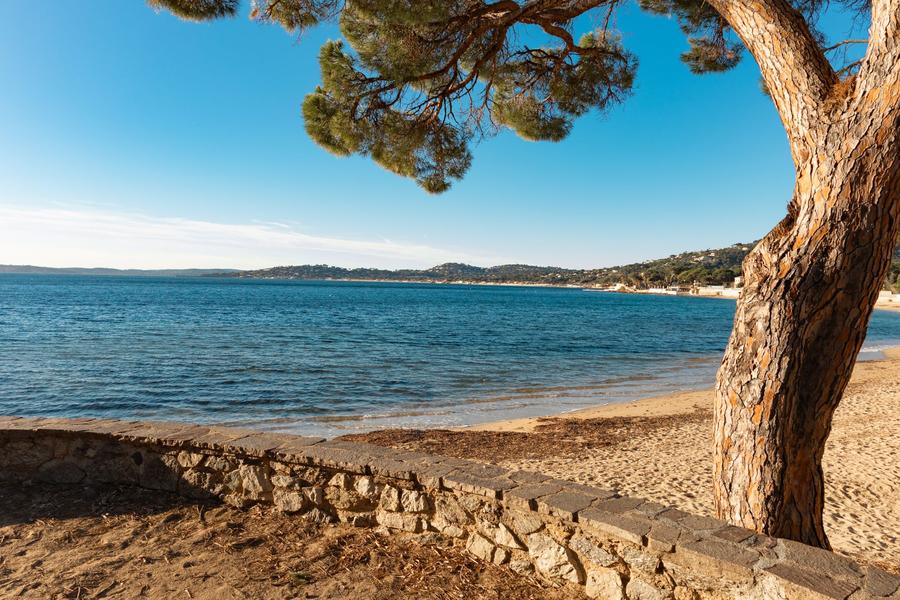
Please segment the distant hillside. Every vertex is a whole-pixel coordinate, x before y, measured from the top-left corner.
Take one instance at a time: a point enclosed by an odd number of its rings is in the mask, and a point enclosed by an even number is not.
[[[0,265],[0,273],[29,274],[91,275],[104,276],[164,276],[168,277],[177,276],[193,277],[217,274],[228,275],[238,271],[234,269],[170,269],[152,270],[130,269],[96,268],[56,268],[27,265]]]
[[[515,264],[495,266],[486,268],[459,263],[447,263],[423,270],[408,269],[392,270],[361,268],[349,269],[324,265],[281,266],[268,269],[218,274],[226,277],[309,280],[360,280],[494,283],[522,283],[546,285],[577,285],[582,286],[624,284],[639,288],[698,283],[706,285],[729,284],[740,274],[741,262],[754,243],[736,244],[727,248],[680,253],[666,258],[609,268],[585,270]]]
[[[204,269],[126,270],[103,268],[54,268],[14,265],[0,265],[0,273],[106,275],[133,276],[211,276],[256,279],[411,281],[416,282],[468,282],[475,283],[598,286],[608,286],[621,283],[637,289],[697,283],[703,285],[729,285],[740,275],[742,260],[756,242],[735,244],[725,248],[680,253],[665,258],[601,269],[568,269],[556,267],[515,264],[481,267],[460,263],[446,263],[427,269],[406,269],[392,270],[369,268],[350,269],[325,265],[280,266],[266,269],[245,271]],[[900,292],[900,246],[898,246],[884,287]]]

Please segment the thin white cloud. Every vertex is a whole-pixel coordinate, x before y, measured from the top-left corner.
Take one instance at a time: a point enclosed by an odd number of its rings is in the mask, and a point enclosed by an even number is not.
[[[480,265],[499,264],[507,261],[497,257],[480,256],[418,244],[383,240],[360,240],[311,235],[283,223],[257,222],[238,224],[113,212],[94,208],[32,208],[0,204],[0,264],[27,264],[57,267],[170,268],[261,268],[275,265],[325,263],[343,266],[404,267],[426,267],[449,261],[461,261]]]

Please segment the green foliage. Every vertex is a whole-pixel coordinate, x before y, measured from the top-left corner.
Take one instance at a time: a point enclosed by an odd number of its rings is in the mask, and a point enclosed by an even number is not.
[[[298,32],[316,25],[333,17],[340,8],[341,2],[334,0],[254,0],[254,5],[251,17],[276,22],[289,32]]]
[[[442,192],[464,175],[472,160],[467,146],[483,125],[487,113],[495,124],[512,128],[524,138],[559,141],[571,130],[571,120],[593,108],[602,110],[628,92],[633,82],[634,60],[617,43],[600,34],[586,34],[574,49],[550,48],[512,52],[505,32],[480,24],[478,20],[461,18],[472,4],[464,1],[423,3],[400,0],[361,0],[345,6],[340,19],[341,32],[350,48],[338,42],[328,42],[320,54],[322,84],[303,104],[308,133],[318,144],[339,155],[358,153],[368,155],[387,170],[414,179],[429,192]],[[480,80],[482,87],[482,104],[477,107],[471,97]],[[447,21],[458,23],[448,31]],[[578,60],[568,60],[574,52]]]
[[[165,9],[182,19],[196,21],[202,21],[233,16],[240,4],[240,0],[148,0],[148,4],[155,9]]]
[[[730,27],[714,8],[704,0],[639,0],[640,6],[645,10],[652,13],[677,18],[682,31],[687,35],[690,49],[682,54],[681,58],[695,74],[715,73],[729,70],[739,63],[743,53],[743,45],[733,34]]]
[[[728,71],[740,62],[742,47],[737,43],[731,43],[724,41],[720,43],[706,38],[692,38],[689,41],[691,49],[681,55],[682,61],[686,63],[694,74],[721,72]]]
[[[320,52],[322,83],[302,103],[307,133],[323,148],[339,156],[365,154],[390,171],[412,179],[429,192],[442,192],[464,175],[471,163],[469,144],[506,126],[527,140],[560,141],[568,135],[576,119],[592,111],[601,113],[623,101],[632,91],[637,61],[609,26],[621,0],[490,0],[252,0],[251,18],[279,24],[290,32],[299,32],[327,20],[338,19],[343,40],[325,43]],[[645,11],[675,18],[688,39],[689,49],[680,56],[693,73],[725,72],[739,63],[744,47],[723,17],[705,0],[637,0]],[[235,15],[241,0],[147,0],[153,8],[164,8],[185,19],[203,20]],[[601,27],[576,39],[573,31],[577,17],[593,9],[597,10]],[[829,2],[825,0],[792,0],[792,5],[811,22]],[[833,0],[857,11],[870,10],[870,0]]]
[[[494,98],[493,115],[496,122],[512,129],[524,139],[535,141],[558,141],[566,137],[571,129],[573,119],[593,109],[602,111],[628,94],[633,86],[637,60],[617,42],[600,32],[583,35],[577,47],[583,52],[576,63],[566,62],[566,50],[562,48],[545,48],[529,53],[517,60],[511,60],[490,73],[496,92]]]
[[[357,69],[357,60],[344,51],[342,42],[328,42],[322,48],[320,56],[323,84],[307,97],[303,105],[303,114],[307,132],[320,146],[340,156],[356,153],[370,156],[380,165],[391,172],[414,179],[428,192],[437,193],[447,190],[450,179],[460,179],[472,162],[464,134],[458,128],[435,119],[426,120],[417,118],[415,114],[395,109],[378,94],[378,82],[374,83]]]

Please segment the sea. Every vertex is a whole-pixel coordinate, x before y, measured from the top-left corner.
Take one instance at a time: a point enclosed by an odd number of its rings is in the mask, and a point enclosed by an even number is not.
[[[324,281],[288,281],[193,277],[137,277],[0,274],[0,414],[188,421],[330,436],[388,427],[445,427],[565,412],[589,406],[711,386],[731,328],[735,301],[725,299],[621,294],[559,288]],[[900,313],[875,311],[861,357],[876,358],[881,349],[900,344]]]

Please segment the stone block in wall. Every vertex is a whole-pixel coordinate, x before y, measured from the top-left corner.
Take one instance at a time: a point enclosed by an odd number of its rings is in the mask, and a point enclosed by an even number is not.
[[[630,600],[674,600],[674,596],[672,591],[657,587],[646,581],[639,579],[631,578],[628,582],[625,589],[626,596]]]
[[[218,473],[193,469],[183,472],[179,481],[178,489],[179,493],[192,498],[199,499],[206,499],[220,496],[225,489],[221,482],[221,475]]]
[[[549,495],[540,497],[536,501],[538,512],[554,516],[571,521],[575,522],[579,511],[589,508],[598,498],[594,496],[589,496],[581,493],[565,490]]]
[[[110,449],[102,451],[93,459],[79,459],[79,463],[90,481],[104,483],[124,483],[135,484],[139,481],[143,456],[137,448],[120,447],[117,451]]]
[[[546,533],[538,532],[528,536],[527,541],[528,551],[537,570],[548,577],[562,579],[581,584],[584,578],[582,569],[574,553]]]
[[[277,489],[280,488],[287,490],[298,490],[305,486],[309,485],[308,483],[301,479],[292,475],[282,474],[273,474],[271,479],[273,487]]]
[[[653,501],[645,501],[633,509],[634,510],[648,517],[655,517],[672,507],[670,507]]]
[[[623,545],[620,550],[621,556],[632,572],[639,572],[648,575],[656,574],[661,568],[661,562],[659,556],[645,549],[627,545]]]
[[[510,560],[511,554],[510,550],[505,548],[500,547],[496,547],[494,553],[493,560],[494,564],[500,565],[504,565]]]
[[[757,534],[753,531],[742,527],[727,525],[724,527],[713,532],[713,536],[729,542],[738,544],[750,541]]]
[[[525,544],[521,542],[514,532],[502,522],[495,528],[493,539],[494,543],[507,548],[525,550],[526,548]]]
[[[801,566],[806,569],[823,573],[833,578],[857,581],[863,574],[862,569],[851,559],[823,549],[784,539],[778,539],[776,551],[786,565]]]
[[[501,519],[516,535],[522,538],[541,529],[545,525],[539,516],[533,513],[515,510],[506,510]]]
[[[290,513],[294,513],[301,512],[310,505],[308,499],[297,489],[282,487],[276,487],[273,491],[273,502],[276,507],[283,512]]]
[[[569,546],[579,557],[584,562],[589,562],[598,567],[610,567],[618,562],[617,556],[601,546],[600,543],[592,539],[578,531],[569,541]]]
[[[324,488],[316,486],[302,488],[302,491],[311,504],[321,508],[325,506],[325,493]]]
[[[462,538],[467,535],[466,530],[475,522],[470,514],[461,507],[454,497],[449,497],[440,495],[435,497],[434,502],[434,512],[431,523],[434,528],[444,534],[454,538]]]
[[[176,492],[180,475],[180,469],[176,459],[172,456],[143,450],[139,481],[142,487],[165,491]]]
[[[223,452],[229,452],[233,450],[228,443],[254,432],[250,430],[231,428],[225,428],[212,426],[204,433],[193,438],[192,441],[192,446],[196,448],[214,451],[218,453]]]
[[[467,532],[459,526],[447,523],[439,519],[431,521],[431,526],[437,531],[446,536],[453,538],[461,539],[467,537]]]
[[[417,490],[403,490],[400,497],[400,502],[401,508],[404,512],[417,513],[426,513],[429,509],[429,503],[427,495]]]
[[[327,485],[346,490],[351,489],[352,484],[352,480],[350,475],[346,473],[342,472],[338,472],[332,476]]]
[[[200,465],[206,457],[202,454],[195,452],[184,450],[175,455],[180,466],[185,469],[191,469]]]
[[[493,499],[500,499],[504,491],[517,487],[517,484],[511,480],[503,477],[482,477],[458,470],[454,470],[442,478],[442,485],[451,490],[457,490],[461,492],[478,495]]]
[[[222,481],[223,483],[223,493],[230,494],[240,495],[242,487],[241,477],[237,464],[235,467],[224,472]]]
[[[167,448],[182,448],[195,447],[195,440],[210,433],[211,428],[207,426],[195,425],[182,425],[180,429],[171,433],[167,433],[162,437],[160,437],[156,443]],[[139,437],[133,435],[133,430],[123,435],[126,439],[131,439],[135,441],[142,441]]]
[[[303,482],[303,487],[312,486],[324,486],[333,474],[330,470],[312,466],[303,466],[291,465],[291,471],[294,476]]]
[[[512,552],[510,559],[507,565],[513,572],[524,575],[529,575],[533,574],[535,570],[530,558],[527,553]]]
[[[466,544],[466,550],[474,556],[486,562],[492,562],[495,550],[495,547],[488,539],[477,533],[473,533],[469,538]]]
[[[40,466],[53,458],[54,454],[54,445],[51,439],[44,438],[35,440],[29,439],[13,440],[7,443],[4,454],[0,459],[0,467],[7,471],[24,471],[28,472],[37,470]]]
[[[80,431],[96,435],[111,436],[124,439],[131,431],[142,428],[146,425],[140,422],[109,419],[96,419],[81,425]],[[50,431],[60,431],[61,429],[54,425],[51,419],[48,424]],[[178,430],[184,429],[185,425],[179,425]]]
[[[674,600],[699,600],[700,597],[696,591],[684,586],[676,586],[673,591]]]
[[[205,465],[208,469],[222,473],[225,473],[233,471],[237,469],[238,465],[237,461],[231,457],[219,455],[211,455],[206,458]]]
[[[500,522],[500,516],[503,512],[501,503],[494,499],[477,494],[463,493],[453,493],[452,496],[460,507],[469,513],[474,520],[495,525]]]
[[[367,467],[373,474],[391,478],[412,481],[414,480],[414,465],[387,457],[371,457],[367,459]]]
[[[508,474],[508,477],[520,485],[531,484],[535,484],[548,481],[552,478],[540,473],[522,470],[513,471]]]
[[[556,482],[550,481],[545,482],[521,485],[507,491],[504,495],[504,502],[511,507],[524,511],[537,510],[537,501],[542,498],[562,491],[562,485]]]
[[[329,486],[325,488],[325,499],[328,504],[340,510],[356,512],[365,512],[374,510],[377,505],[373,501],[352,491],[337,487]]]
[[[385,486],[382,491],[378,506],[382,511],[398,512],[402,510],[401,499],[400,501],[401,491],[397,488],[390,486]]]
[[[375,515],[377,523],[387,528],[416,533],[422,532],[425,528],[425,524],[423,520],[420,516],[413,514],[393,512],[378,511]]]
[[[326,524],[335,522],[337,519],[330,513],[317,507],[316,506],[303,514],[303,518],[313,523]]]
[[[361,453],[337,447],[327,446],[326,443],[303,448],[303,458],[311,465],[340,470],[356,474],[369,474],[367,464],[370,458]]]
[[[778,577],[777,585],[786,598],[801,600],[844,600],[858,589],[857,585],[848,581],[835,579],[823,573],[793,565],[777,564],[764,569],[765,572]]]
[[[372,476],[358,476],[353,484],[353,488],[358,494],[371,500],[378,500],[380,493],[380,489]]]
[[[620,496],[613,490],[570,481],[554,479],[553,481],[557,482],[562,485],[563,490],[583,494],[589,496],[595,497],[602,500],[616,498]],[[639,500],[640,504],[646,501]]]
[[[679,525],[684,528],[694,531],[704,533],[708,533],[717,532],[726,528],[727,524],[723,521],[711,517],[699,515],[689,515],[678,520]]]
[[[646,501],[637,498],[621,497],[611,497],[600,501],[595,504],[594,508],[607,513],[622,514],[639,509]]]
[[[419,483],[427,489],[435,491],[443,489],[443,477],[451,473],[456,469],[453,466],[444,464],[436,464],[416,472],[416,478]]]
[[[579,513],[579,523],[590,530],[612,537],[622,539],[637,545],[643,545],[644,537],[649,533],[651,526],[651,521],[645,517],[614,513],[594,508],[589,508]]]
[[[296,443],[297,439],[295,436],[258,432],[253,432],[242,437],[225,442],[226,449],[253,457],[258,458],[275,457],[276,453],[275,451],[285,444]]]
[[[869,565],[865,570],[864,589],[866,593],[876,597],[900,596],[900,576],[892,575],[879,568]]]
[[[274,487],[267,469],[264,465],[259,465],[243,464],[238,469],[238,475],[240,479],[241,489],[243,496],[250,500],[256,501],[265,500],[271,497],[271,493]]]
[[[646,536],[648,549],[655,552],[662,553],[669,553],[674,551],[676,543],[680,541],[692,541],[684,539],[685,531],[676,526],[657,521],[653,521],[650,530]],[[699,536],[695,536],[691,539],[699,539]]]
[[[320,437],[296,436],[291,436],[291,440],[281,444],[272,454],[277,458],[284,458],[295,463],[307,463],[306,455],[310,447],[318,445],[326,441]]]
[[[366,528],[375,526],[377,522],[373,513],[367,512],[347,512],[338,510],[337,513],[339,521],[355,527],[362,527]]]
[[[737,582],[750,580],[753,575],[753,567],[760,558],[759,554],[735,544],[712,538],[707,538],[685,543],[677,543],[674,554],[667,554],[663,556],[663,561],[667,568],[672,567],[683,572],[699,572],[707,578],[723,579]]]
[[[614,569],[601,567],[588,569],[586,574],[585,589],[586,595],[590,598],[601,600],[625,600],[624,584],[620,573]]]
[[[78,483],[85,479],[85,471],[80,468],[78,464],[71,460],[64,458],[53,458],[40,466],[34,476],[35,481],[58,484],[71,484]]]

